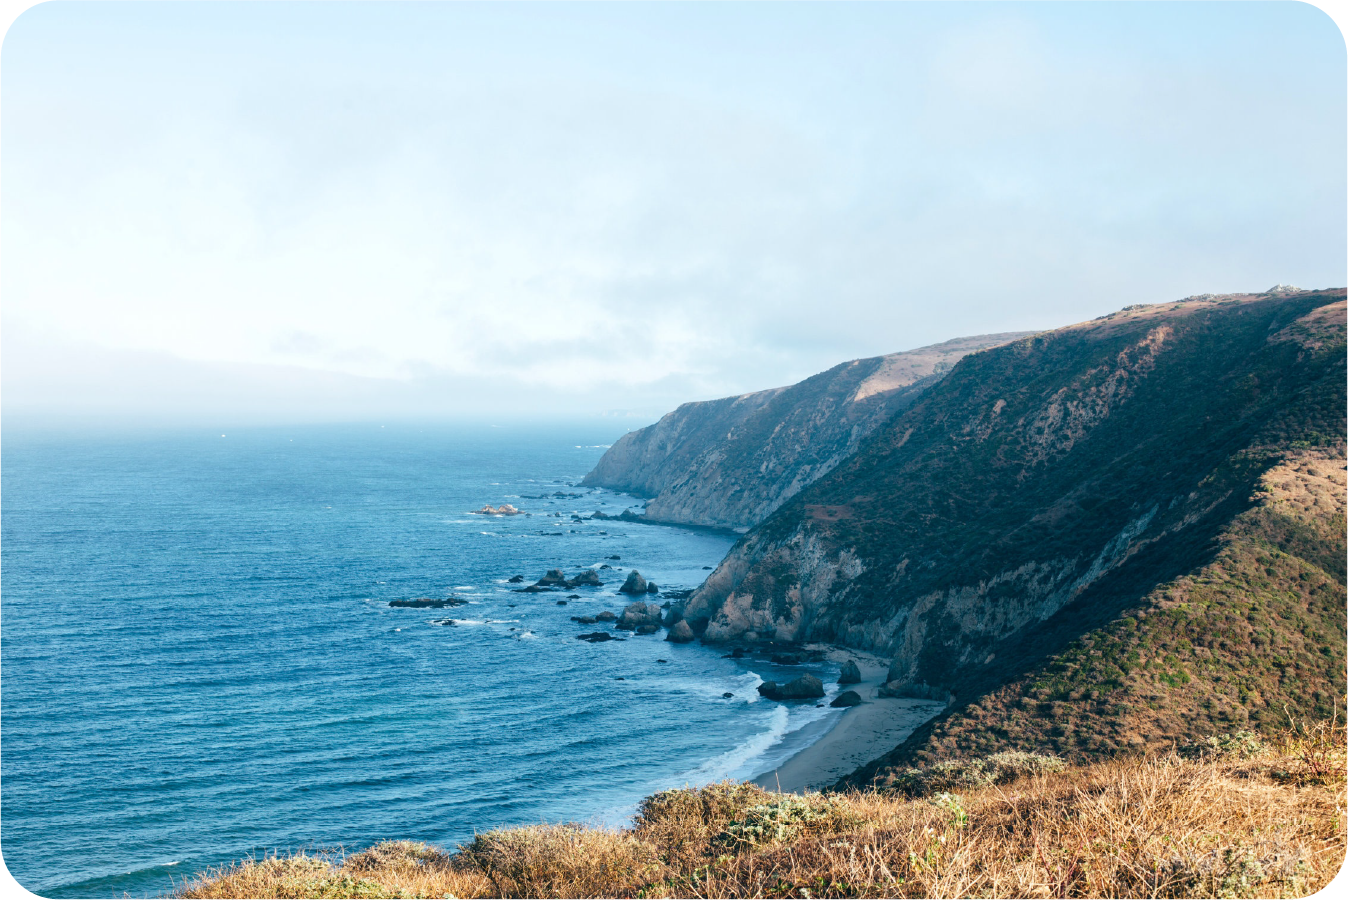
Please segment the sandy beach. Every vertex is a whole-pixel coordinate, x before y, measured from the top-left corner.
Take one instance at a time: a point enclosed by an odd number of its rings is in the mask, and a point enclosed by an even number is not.
[[[866,654],[834,648],[829,650],[829,660],[840,663],[848,659],[856,660],[862,676],[861,683],[849,686],[863,698],[862,704],[843,711],[836,725],[819,739],[773,770],[758,775],[752,781],[766,789],[797,793],[827,787],[859,767],[893,749],[920,725],[943,710],[945,704],[932,700],[878,697],[878,689],[885,681],[889,664],[886,660]]]

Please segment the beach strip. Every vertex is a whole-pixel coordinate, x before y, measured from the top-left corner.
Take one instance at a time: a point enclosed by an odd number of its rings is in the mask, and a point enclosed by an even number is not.
[[[828,732],[774,769],[757,775],[752,781],[767,790],[797,793],[825,788],[867,763],[892,750],[918,727],[944,709],[945,703],[923,699],[878,697],[878,689],[885,681],[889,665],[883,660],[866,654],[835,648],[829,651],[829,659],[840,663],[848,659],[855,659],[862,676],[861,683],[848,686],[862,697],[862,704],[844,710]]]

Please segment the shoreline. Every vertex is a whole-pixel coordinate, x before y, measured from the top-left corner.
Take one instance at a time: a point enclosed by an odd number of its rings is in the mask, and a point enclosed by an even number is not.
[[[946,704],[938,701],[912,698],[879,698],[877,689],[886,682],[888,662],[874,655],[830,647],[826,658],[839,664],[848,659],[855,659],[862,676],[862,682],[842,687],[857,691],[863,701],[860,705],[845,709],[824,734],[773,769],[758,774],[748,780],[767,790],[788,793],[799,793],[826,788],[858,768],[890,751],[921,725],[945,709]]]

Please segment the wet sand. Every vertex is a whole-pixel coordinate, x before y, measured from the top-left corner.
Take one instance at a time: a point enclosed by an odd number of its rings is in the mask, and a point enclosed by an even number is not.
[[[845,650],[830,650],[829,659],[840,663],[849,658],[856,660],[862,676],[862,683],[848,686],[859,693],[863,700],[862,704],[844,711],[833,728],[816,741],[780,765],[777,769],[760,774],[751,780],[765,789],[796,793],[828,787],[842,777],[893,749],[919,726],[945,708],[945,704],[932,700],[900,698],[878,698],[877,693],[887,674],[887,662],[876,657]]]

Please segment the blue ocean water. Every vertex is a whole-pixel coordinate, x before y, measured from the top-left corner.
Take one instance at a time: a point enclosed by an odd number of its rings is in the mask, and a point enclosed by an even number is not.
[[[762,679],[799,675],[753,660],[724,659],[718,649],[629,634],[625,642],[583,643],[570,616],[622,609],[616,589],[632,567],[664,588],[694,588],[732,545],[733,534],[570,517],[640,505],[635,497],[574,487],[620,430],[379,425],[85,434],[17,430],[6,425],[0,499],[0,851],[18,882],[42,896],[157,895],[202,868],[272,851],[363,846],[385,838],[411,838],[451,846],[486,828],[541,820],[620,821],[643,795],[662,788],[755,774],[772,768],[792,747],[783,737],[813,732],[833,710],[760,702],[754,689]],[[565,594],[516,594],[506,578],[603,565],[604,586]],[[388,600],[450,596],[471,601],[455,609],[390,609]],[[468,511],[506,501],[533,514],[507,518],[472,515]],[[561,491],[583,497],[522,499]]]

